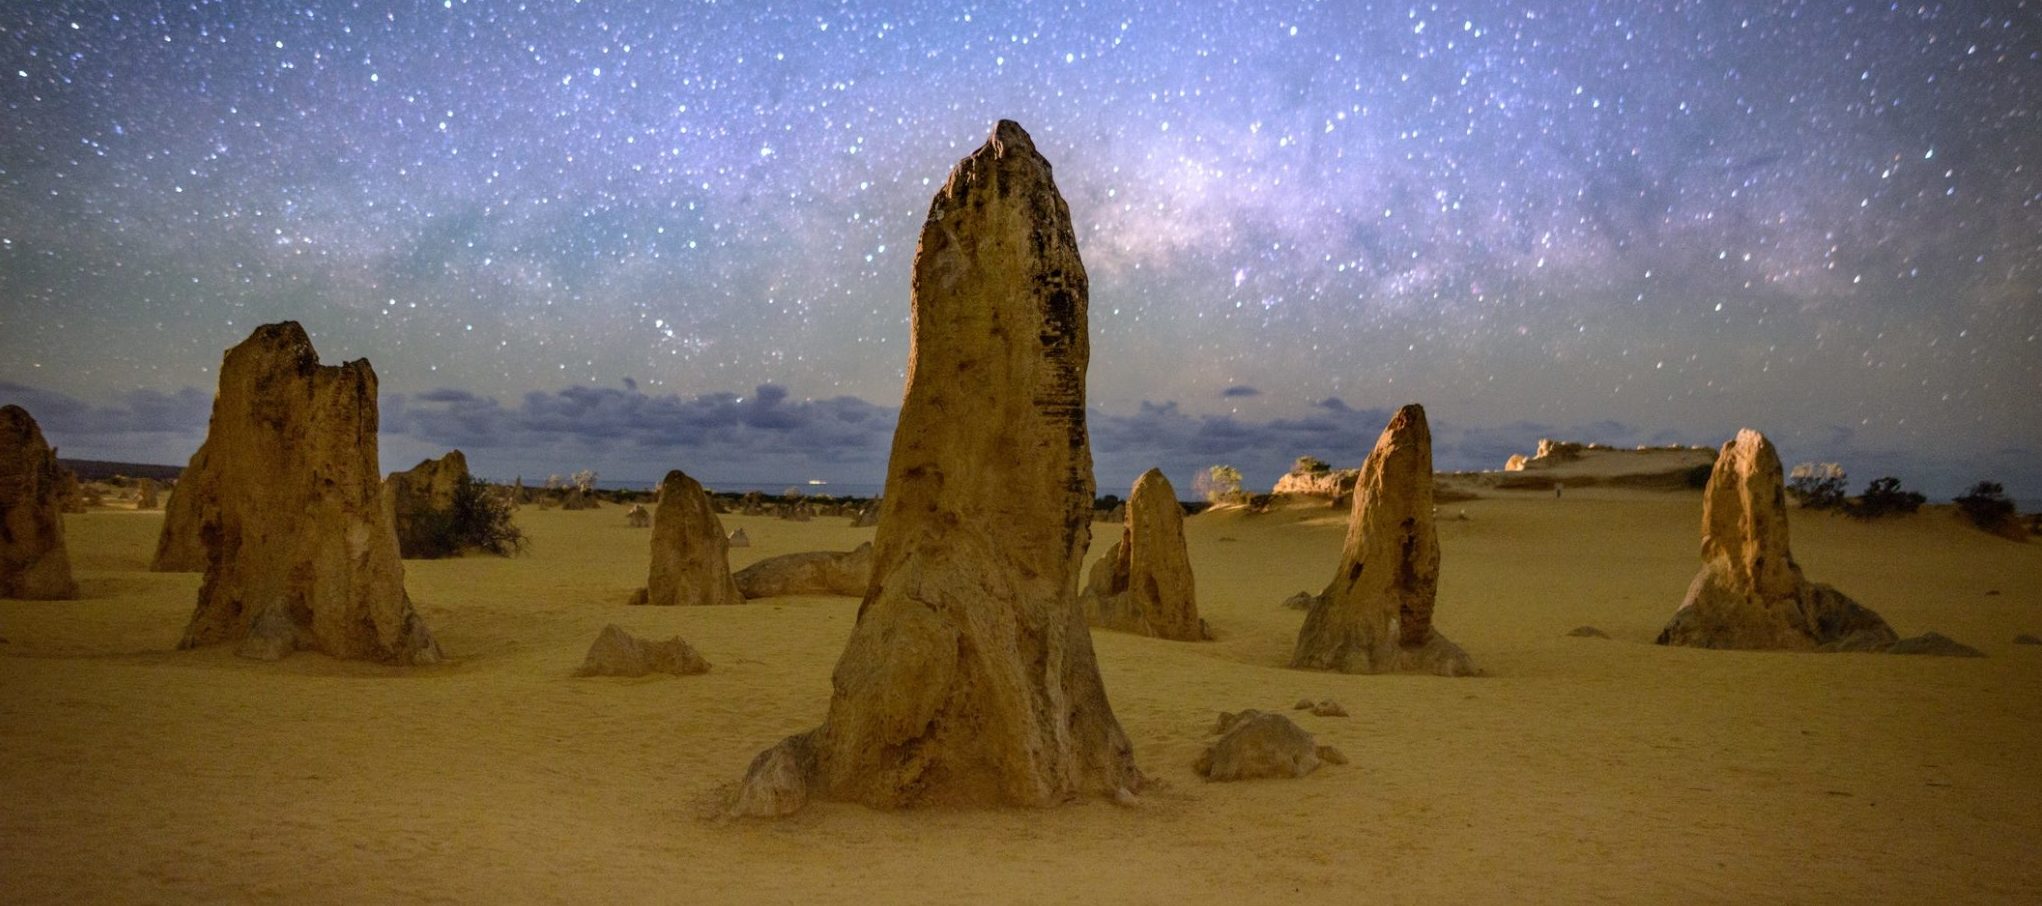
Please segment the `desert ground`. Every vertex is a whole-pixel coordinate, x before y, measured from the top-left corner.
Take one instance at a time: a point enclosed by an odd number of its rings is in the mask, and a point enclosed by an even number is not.
[[[1186,522],[1202,611],[1218,640],[1192,644],[1095,631],[1106,688],[1151,785],[1134,808],[1094,799],[1050,809],[885,812],[825,802],[777,821],[721,820],[717,805],[759,750],[822,719],[833,666],[858,608],[854,598],[782,598],[717,609],[625,607],[646,576],[648,531],[626,527],[623,507],[518,512],[531,546],[523,557],[406,561],[407,588],[452,662],[428,668],[382,668],[302,652],[275,664],[236,658],[230,646],[175,652],[200,576],[147,572],[162,513],[105,509],[64,518],[82,601],[0,601],[0,880],[7,902],[1518,902],[2042,902],[2042,647],[2012,644],[2015,634],[2042,633],[2042,546],[1986,536],[1939,509],[1871,524],[1795,511],[1792,546],[1805,571],[1882,613],[1903,637],[1935,630],[1987,652],[1987,659],[1703,651],[1651,645],[1697,569],[1700,493],[1569,487],[1566,494],[1503,491],[1440,506],[1443,569],[1436,624],[1488,673],[1476,678],[1335,675],[1284,668],[1303,614],[1278,602],[1326,583],[1340,550],[1346,510],[1210,511]],[[1279,709],[1351,759],[1300,779],[1205,784],[1190,769],[1220,710]],[[612,621],[643,637],[685,636],[715,665],[706,676],[572,679],[596,632]],[[807,523],[724,515],[753,539],[732,566],[791,551],[850,548],[873,534],[834,517]],[[1289,709],[1299,698],[1338,700],[1350,717],[1319,717]],[[1119,528],[1098,524],[1091,553],[1102,554]],[[1610,640],[1568,637],[1581,624],[1602,628]]]

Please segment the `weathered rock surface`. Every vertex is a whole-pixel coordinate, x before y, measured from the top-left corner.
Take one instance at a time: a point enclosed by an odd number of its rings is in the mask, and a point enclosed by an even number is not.
[[[730,533],[727,539],[728,546],[732,548],[748,548],[751,544],[749,537],[744,528],[738,528]]]
[[[406,558],[437,557],[456,552],[443,549],[451,545],[433,535],[447,530],[459,488],[470,480],[470,473],[462,451],[455,449],[436,459],[425,459],[409,470],[395,473],[388,477],[396,533],[401,555]]]
[[[679,636],[663,641],[648,641],[634,636],[615,624],[605,626],[589,649],[582,664],[574,673],[578,677],[601,676],[639,677],[654,673],[685,675],[705,673],[710,669],[709,663],[691,646]]]
[[[648,585],[637,593],[630,603],[663,606],[730,605],[744,602],[727,564],[729,542],[701,484],[677,469],[668,473],[661,484],[659,502],[654,515]]]
[[[159,499],[159,486],[155,480],[148,478],[142,478],[137,481],[137,494],[135,508],[139,511],[155,510],[160,506]]]
[[[907,387],[888,466],[885,515],[875,533],[873,580],[834,676],[829,711],[821,727],[785,740],[756,758],[731,808],[736,814],[779,814],[813,797],[891,808],[927,805],[1052,805],[1080,795],[1126,798],[1144,782],[1105,694],[1077,595],[1078,574],[1089,539],[1093,481],[1083,399],[1088,358],[1087,283],[1067,211],[1044,160],[1020,126],[1002,120],[989,141],[959,164],[933,202],[916,253],[912,279],[912,338]]]
[[[1412,403],[1399,410],[1385,428],[1363,466],[1358,480],[1341,562],[1329,586],[1311,603],[1290,663],[1295,667],[1358,673],[1421,671],[1446,676],[1467,676],[1476,672],[1467,654],[1432,627],[1440,560],[1433,514],[1431,437],[1423,408]]]
[[[441,660],[440,650],[409,600],[377,458],[377,377],[367,360],[323,367],[303,329],[294,321],[262,326],[225,356],[203,456],[206,461],[199,496],[213,495],[217,511],[204,516],[200,533],[208,555],[205,576],[181,649],[246,639],[258,655],[282,648],[316,650],[339,658],[419,665]]]
[[[1660,644],[1723,649],[1816,650],[1875,650],[1897,640],[1897,635],[1879,615],[1828,586],[1809,582],[1791,556],[1782,468],[1772,444],[1760,433],[1746,428],[1721,448],[1705,491],[1701,552],[1703,563],[1684,600],[1656,641]]]
[[[0,406],[0,598],[53,600],[76,598],[78,591],[72,572],[64,537],[60,499],[63,489],[63,472],[33,417],[19,405]]]
[[[650,526],[652,521],[651,513],[642,505],[635,504],[625,513],[628,526],[636,528],[645,528]]]
[[[1194,580],[1185,544],[1182,509],[1171,485],[1159,469],[1150,469],[1138,478],[1130,495],[1122,537],[1093,568],[1080,601],[1091,625],[1173,640],[1200,641],[1212,638],[1208,626],[1198,617]]]
[[[740,591],[746,599],[795,595],[823,595],[862,596],[869,590],[873,561],[873,546],[868,542],[849,552],[801,552],[763,559],[737,572],[734,578]]]
[[[1344,764],[1346,760],[1328,747],[1319,746],[1312,735],[1281,714],[1250,709],[1236,714],[1223,712],[1214,731],[1220,735],[1194,763],[1194,770],[1207,781],[1227,781],[1264,778],[1296,778],[1305,776],[1329,761]]]
[[[202,443],[181,474],[169,498],[150,570],[158,572],[202,572],[206,569],[207,557],[203,535],[209,522],[218,531],[218,479],[213,473],[207,446]]]

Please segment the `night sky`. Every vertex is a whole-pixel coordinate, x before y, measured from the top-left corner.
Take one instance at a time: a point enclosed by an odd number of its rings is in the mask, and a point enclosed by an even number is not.
[[[382,378],[385,469],[458,445],[485,476],[596,471],[621,481],[683,468],[711,485],[880,480],[906,361],[909,265],[931,194],[1000,117],[1021,121],[1056,169],[1091,277],[1093,439],[1102,494],[1160,463],[1183,490],[1197,467],[1226,461],[1264,488],[1300,453],[1356,465],[1396,404],[1424,402],[1436,426],[1440,468],[1496,467],[1543,436],[1610,443],[1719,443],[1743,425],[1768,432],[1788,460],[1841,460],[1857,485],[1885,473],[1942,497],[1989,477],[2023,498],[2042,490],[2042,3],[1649,2],[1403,3],[765,3],[53,3],[0,7],[0,401],[26,404],[66,456],[181,463],[200,442],[221,353],[265,321],[301,320],[328,363],[367,356]]]

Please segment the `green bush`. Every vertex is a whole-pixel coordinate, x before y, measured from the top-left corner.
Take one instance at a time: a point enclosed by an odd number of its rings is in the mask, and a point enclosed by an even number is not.
[[[1309,474],[1321,474],[1331,470],[1330,464],[1313,456],[1306,455],[1297,457],[1292,468],[1292,473]]]
[[[1899,479],[1892,477],[1883,477],[1872,482],[1861,496],[1844,504],[1843,511],[1847,516],[1862,520],[1868,520],[1893,515],[1915,513],[1926,501],[1926,497],[1919,493],[1900,490]]]
[[[2013,535],[2019,528],[2015,513],[2015,504],[2006,497],[2002,485],[1996,482],[1979,481],[1966,494],[1953,499],[1961,513],[1975,525],[1984,530],[1998,534]]]
[[[456,556],[467,550],[478,550],[501,556],[510,556],[522,551],[527,540],[512,521],[512,504],[506,496],[490,493],[488,482],[470,476],[455,487],[451,504],[447,509],[429,508],[413,514],[403,546],[407,557],[433,559]]]

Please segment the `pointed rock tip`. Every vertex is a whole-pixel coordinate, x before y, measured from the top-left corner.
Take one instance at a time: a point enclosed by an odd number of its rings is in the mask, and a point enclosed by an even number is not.
[[[1429,426],[1423,406],[1414,402],[1400,407],[1388,426],[1390,431],[1399,431],[1410,430],[1423,432],[1429,436]]]
[[[1030,136],[1021,125],[1012,120],[1002,119],[997,122],[989,138],[989,142],[1002,150],[1017,147],[1033,153],[1035,149]]]

